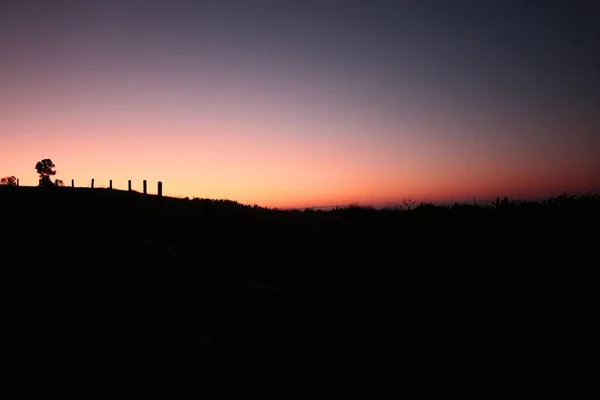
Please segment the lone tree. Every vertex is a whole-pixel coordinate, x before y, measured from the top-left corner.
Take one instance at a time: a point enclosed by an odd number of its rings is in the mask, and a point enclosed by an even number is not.
[[[56,174],[56,171],[54,170],[55,166],[53,162],[49,159],[43,159],[36,164],[35,168],[40,177],[40,186],[45,187],[49,187],[54,186],[50,178],[50,177]]]
[[[8,176],[0,179],[0,185],[5,186],[17,186],[17,181],[16,177],[12,176]]]

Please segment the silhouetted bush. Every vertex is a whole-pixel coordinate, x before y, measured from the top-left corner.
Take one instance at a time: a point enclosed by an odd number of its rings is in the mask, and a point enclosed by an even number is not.
[[[7,176],[9,177],[4,177],[0,179],[0,185],[7,186],[17,186],[17,181],[16,177],[12,176]]]

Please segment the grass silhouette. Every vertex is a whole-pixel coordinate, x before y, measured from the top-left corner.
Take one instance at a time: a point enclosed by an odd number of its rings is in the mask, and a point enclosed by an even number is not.
[[[409,398],[454,393],[465,383],[457,361],[490,359],[503,360],[522,345],[515,327],[534,335],[539,329],[534,321],[561,320],[572,289],[567,273],[573,266],[588,265],[598,243],[592,232],[600,225],[600,195],[562,195],[537,202],[499,198],[488,205],[460,204],[441,206],[426,203],[382,209],[352,205],[328,210],[275,210],[224,200],[170,198],[109,189],[0,187],[3,247],[2,267],[3,321],[10,345],[3,359],[10,368],[5,380],[25,394],[59,391],[66,396],[149,395],[180,397],[233,398],[251,395],[292,398],[339,396],[347,394],[375,396],[397,391]],[[552,340],[547,333],[538,337],[538,343]],[[487,393],[504,384],[486,386]]]

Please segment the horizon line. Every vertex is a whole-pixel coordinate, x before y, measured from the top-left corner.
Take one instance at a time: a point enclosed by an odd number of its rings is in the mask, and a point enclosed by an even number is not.
[[[498,199],[508,198],[510,200],[532,201],[532,202],[545,200],[565,195],[575,196],[580,195],[600,194],[600,191],[588,190],[572,192],[564,191],[551,195],[525,196],[521,197],[517,196],[499,196],[488,198],[477,199],[473,197],[470,199],[450,199],[434,201],[427,201],[415,199],[409,196],[400,200],[367,203],[355,201],[328,205],[285,207],[274,207],[262,206],[256,203],[242,203],[236,200],[228,199],[211,198],[194,196],[170,196],[163,193],[162,197],[185,200],[201,199],[214,200],[214,201],[223,200],[235,202],[244,205],[252,206],[256,205],[263,208],[278,210],[325,210],[339,208],[346,208],[351,206],[366,207],[371,207],[377,209],[400,207],[405,207],[407,202],[415,207],[421,204],[430,204],[440,206],[458,204],[470,204],[483,205],[492,203]],[[60,188],[67,189],[88,189],[90,190],[101,189],[144,194],[142,191],[113,188],[107,186],[89,187],[90,186],[82,187],[65,185]],[[41,186],[19,185],[14,187],[33,188],[38,188]],[[157,193],[146,193],[146,195],[157,196]]]

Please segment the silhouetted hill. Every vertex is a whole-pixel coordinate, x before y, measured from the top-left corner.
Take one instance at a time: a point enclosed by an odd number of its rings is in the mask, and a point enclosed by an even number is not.
[[[519,352],[531,353],[531,365],[555,365],[565,355],[555,343],[551,357],[546,351],[564,322],[581,328],[588,293],[584,275],[595,265],[600,217],[600,197],[593,195],[571,197],[564,195],[542,202],[499,201],[487,207],[461,204],[446,207],[423,204],[409,210],[348,207],[324,211],[279,211],[227,201],[175,199],[107,189],[0,187],[1,225],[3,250],[1,283],[8,351],[4,359],[11,372],[5,379],[24,393],[56,393],[84,397],[129,393],[133,395],[157,394],[172,397],[240,398],[250,396],[289,398],[364,395],[375,397],[395,391],[409,398],[428,398],[435,393],[460,393],[484,376],[513,382],[533,379],[517,364],[506,370],[497,366]]]

